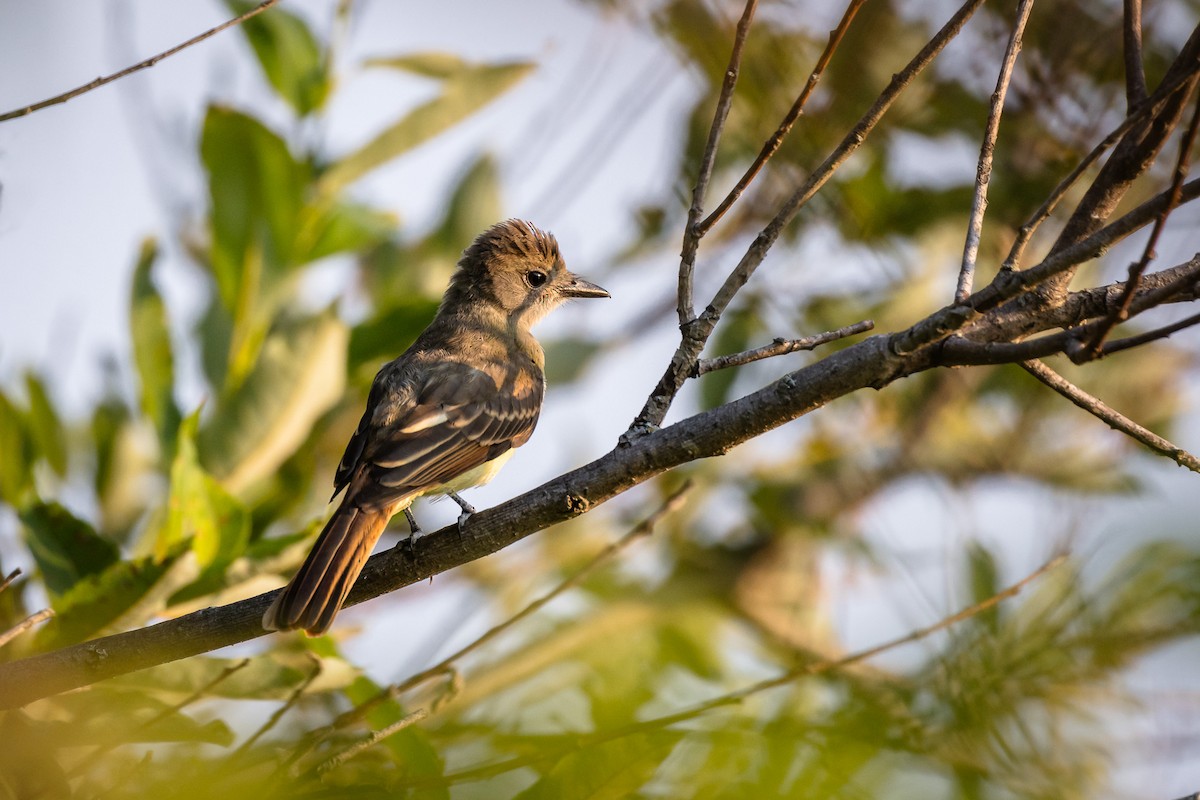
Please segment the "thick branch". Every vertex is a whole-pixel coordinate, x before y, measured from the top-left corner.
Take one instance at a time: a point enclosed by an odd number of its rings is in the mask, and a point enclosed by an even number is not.
[[[1142,48],[1142,0],[1124,0],[1123,41],[1127,106],[1131,110],[1147,97],[1147,86],[1143,67]]]
[[[159,62],[227,29],[235,26],[265,11],[279,2],[279,0],[265,0],[261,4],[246,12],[184,42],[138,63],[107,76],[98,77],[90,82],[53,97],[28,106],[0,114],[0,122],[22,117],[51,106],[64,103],[78,96],[139,71],[153,66]]]
[[[411,549],[398,547],[372,557],[346,603],[356,604],[489,555],[539,530],[574,517],[671,468],[701,458],[721,455],[731,448],[854,391],[869,386],[880,387],[929,363],[915,357],[900,359],[889,354],[884,337],[874,336],[837,352],[818,363],[800,369],[750,395],[639,438],[590,463],[496,507],[471,516],[461,537],[455,524],[417,540]],[[109,678],[263,636],[261,617],[276,593],[272,592],[221,607],[205,609],[179,618],[10,663],[0,665],[0,709],[21,706],[36,699]]]

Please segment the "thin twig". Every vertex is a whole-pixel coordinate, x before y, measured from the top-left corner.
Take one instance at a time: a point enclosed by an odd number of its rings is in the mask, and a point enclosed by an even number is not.
[[[667,498],[659,507],[620,538],[603,548],[578,570],[545,594],[532,601],[514,615],[496,625],[468,644],[436,664],[386,688],[375,696],[341,715],[330,727],[339,728],[363,718],[367,712],[381,703],[394,698],[434,677],[451,672],[453,664],[542,608],[551,601],[577,585],[603,565],[636,541],[650,534],[662,519],[680,508],[692,486],[690,479]]]
[[[1142,55],[1142,0],[1124,0],[1124,33],[1123,37],[1127,107],[1131,110],[1147,98],[1148,94]]]
[[[309,654],[313,661],[313,669],[290,694],[286,700],[279,708],[275,710],[265,723],[243,742],[231,755],[235,758],[248,751],[250,747],[273,728],[287,712],[295,705],[306,690],[321,673],[323,668],[320,660],[310,653]]]
[[[757,6],[757,0],[747,0],[736,28],[731,54],[717,102],[713,120],[702,156],[694,188],[682,245],[678,282],[677,308],[680,326],[684,326],[692,322],[695,316],[694,303],[694,267],[700,239],[704,234],[697,225],[703,213],[703,206],[715,162],[717,147],[727,118],[740,69],[745,40]]]
[[[211,680],[179,702],[164,709],[136,727],[134,731],[145,731],[182,710],[203,697],[218,685],[251,663],[251,658],[245,658],[239,662],[227,667]],[[103,757],[122,744],[121,740],[112,740],[99,746],[85,758],[75,764],[68,774],[69,778],[85,773]]]
[[[160,61],[176,54],[229,28],[237,25],[265,11],[279,2],[279,0],[264,0],[260,5],[201,34],[143,61],[104,77],[98,77],[90,82],[53,97],[28,106],[0,114],[0,122],[22,117],[51,106],[64,103],[78,96],[139,71],[153,66]]]
[[[1134,422],[1060,376],[1039,360],[1020,362],[1024,369],[1044,384],[1053,389],[1077,406],[1097,417],[1115,430],[1124,433],[1154,451],[1170,458],[1178,464],[1195,472],[1200,472],[1200,460],[1186,451]]]
[[[810,351],[821,345],[871,330],[875,327],[872,320],[865,320],[857,323],[834,330],[811,336],[795,339],[775,338],[771,344],[751,350],[710,359],[701,359],[696,366],[691,377],[698,377],[707,373],[733,367],[741,366],[760,360],[799,351]]]
[[[0,647],[2,647],[14,639],[38,624],[53,617],[55,612],[51,609],[47,608],[39,611],[27,617],[16,625],[4,632],[0,634]]]
[[[962,303],[972,291],[984,216],[987,206],[987,196],[992,170],[993,159],[1000,121],[1006,96],[1017,57],[1022,47],[1022,38],[1034,0],[1021,0],[1018,6],[1017,17],[1010,35],[994,91],[991,96],[989,112],[977,167],[972,207],[955,296],[955,303]]]
[[[394,723],[374,733],[370,736],[335,755],[319,765],[316,769],[317,774],[323,774],[337,767],[383,740],[421,720],[428,716],[428,712],[424,709],[418,709]]]
[[[1141,258],[1129,266],[1129,277],[1119,302],[1096,332],[1087,347],[1087,352],[1094,357],[1098,357],[1102,350],[1104,340],[1116,325],[1128,318],[1130,304],[1141,278],[1149,264],[1156,256],[1157,243],[1171,213],[1180,203],[1184,183],[1190,168],[1190,153],[1200,127],[1200,100],[1197,101],[1186,131],[1180,142],[1180,149],[1169,191],[1167,204],[1157,216]]]
[[[734,705],[751,696],[789,683],[801,678],[839,670],[905,645],[913,643],[979,614],[1016,595],[1032,582],[1063,563],[1067,557],[1061,553],[1018,582],[983,600],[927,626],[881,644],[840,658],[814,662],[674,713],[616,728],[577,737],[569,750],[576,751],[581,748],[648,731],[662,729],[700,716],[719,707]],[[520,767],[561,757],[565,750],[557,749],[467,769],[428,781],[414,781],[407,786],[415,788],[433,784],[442,785],[479,780],[504,773]]]
[[[1139,346],[1168,337],[1174,333],[1196,325],[1200,323],[1200,313],[1171,324],[1137,335],[1108,342],[1104,345],[1101,355],[1106,355]]]
[[[1033,235],[1088,168],[1092,166],[1102,155],[1155,109],[1155,104],[1146,100],[1130,111],[1128,116],[1085,156],[1068,175],[1059,182],[1043,203],[1020,228],[1012,246],[1001,267],[1003,271],[1018,269],[1025,250]],[[1184,74],[1175,77],[1170,85],[1160,87],[1156,94],[1165,99],[1190,83],[1190,75]]]
[[[850,0],[838,26],[830,32],[828,42],[804,87],[776,130],[763,146],[752,164],[714,211],[698,225],[697,236],[704,236],[739,198],[772,156],[778,151],[784,139],[803,112],[805,106],[858,11],[866,0]]]
[[[0,581],[0,594],[4,591],[22,574],[22,570],[20,568],[16,568]]]
[[[824,185],[861,145],[900,95],[960,31],[985,0],[967,0],[904,68],[895,74],[873,104],[823,162],[809,174],[807,180],[784,202],[775,216],[757,236],[701,315],[689,323],[682,339],[665,371],[621,441],[621,447],[628,446],[633,440],[661,425],[674,399],[688,378],[694,365],[725,310],[741,288],[750,278],[784,230],[800,210]]]

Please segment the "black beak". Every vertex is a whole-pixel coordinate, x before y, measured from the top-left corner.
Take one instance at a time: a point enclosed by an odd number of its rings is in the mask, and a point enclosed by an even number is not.
[[[560,291],[562,296],[570,298],[607,298],[611,297],[610,293],[602,287],[571,273],[571,280]]]

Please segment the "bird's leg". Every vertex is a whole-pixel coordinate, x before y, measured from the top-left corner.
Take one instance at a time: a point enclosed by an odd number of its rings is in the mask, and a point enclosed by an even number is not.
[[[415,517],[410,507],[406,507],[403,512],[410,527],[410,536],[402,541],[402,543],[415,565],[417,560],[414,546],[416,539],[422,535],[422,530]]]
[[[448,491],[448,495],[459,505],[462,511],[458,519],[458,531],[461,537],[464,532],[466,520],[471,516],[476,513],[476,509],[454,491]]]

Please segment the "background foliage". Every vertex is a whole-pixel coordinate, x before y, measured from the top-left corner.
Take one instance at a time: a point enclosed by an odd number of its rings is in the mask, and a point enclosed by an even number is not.
[[[1012,366],[918,374],[874,395],[855,395],[729,457],[683,469],[696,485],[684,505],[618,562],[607,561],[550,605],[428,679],[373,702],[381,688],[342,651],[354,628],[317,640],[275,635],[247,654],[200,657],[124,677],[0,716],[0,797],[589,797],[1095,797],[1108,791],[1136,701],[1125,679],[1152,652],[1187,661],[1200,615],[1200,564],[1194,535],[1179,537],[1151,518],[1117,557],[1102,559],[1054,504],[1105,507],[1108,499],[1147,491],[1142,456]],[[383,54],[352,69],[401,71],[429,82],[434,92],[343,153],[320,140],[339,90],[330,33],[284,6],[240,26],[254,65],[288,110],[284,121],[214,101],[196,135],[195,161],[206,175],[206,210],[169,233],[203,283],[204,310],[184,336],[162,291],[166,263],[153,239],[131,256],[128,365],[86,415],[63,415],[37,366],[0,392],[0,500],[18,516],[23,549],[1,554],[27,573],[0,595],[0,630],[48,604],[55,618],[0,650],[6,661],[279,586],[299,563],[322,516],[331,476],[380,362],[397,355],[428,321],[461,249],[484,227],[507,215],[499,169],[487,153],[466,164],[435,225],[417,232],[355,193],[355,182],[442,135],[521,84],[537,63],[483,63],[447,51]],[[955,167],[953,148],[978,141],[1007,27],[1005,11],[985,11],[824,192],[820,205],[797,221],[713,342],[716,353],[871,318],[882,331],[905,325],[943,304],[969,204],[971,174]],[[1124,90],[1119,62],[1120,4],[1062,1],[1036,10],[998,154],[981,262],[998,262],[1029,207],[1111,126]],[[902,533],[954,528],[952,596],[965,603],[990,597],[1014,578],[1011,553],[972,536],[972,511],[950,526],[938,521],[991,493],[1040,508],[1022,533],[1040,558],[1073,541],[1072,556],[1019,598],[977,615],[894,660],[833,670],[708,708],[706,701],[849,650],[839,596],[857,585],[834,577],[860,571],[921,581],[920,570],[869,534],[887,516],[904,516]],[[865,6],[822,83],[823,93],[701,262],[718,262],[767,221],[779,199],[824,155],[943,17],[924,5],[872,1]],[[804,8],[770,3],[750,39],[714,182],[732,185],[788,105],[825,43],[825,31],[804,25]],[[595,3],[654,34],[698,87],[665,170],[690,187],[729,50],[736,8],[682,0],[654,4]],[[579,569],[656,503],[648,496],[462,570],[498,622]],[[1180,423],[1194,358],[1178,344],[1159,343],[1135,355],[1107,359],[1071,377],[1160,432]],[[672,274],[686,205],[674,193],[641,199],[608,277],[621,282],[637,268]],[[589,369],[673,324],[667,292],[655,312],[630,320],[621,337],[549,341],[552,383],[587,382]],[[704,377],[691,407],[716,406],[781,369],[771,361]],[[305,282],[330,258],[352,261],[352,288],[327,307],[308,302]],[[1176,40],[1166,12],[1146,18],[1147,77],[1160,76]],[[180,407],[181,351],[197,354],[206,402]],[[417,711],[427,716],[359,752],[346,749]],[[654,378],[649,373],[604,389],[641,396]],[[654,489],[663,498],[684,476],[671,474]],[[538,580],[514,587],[514,571]],[[831,267],[817,280],[809,263]]]

